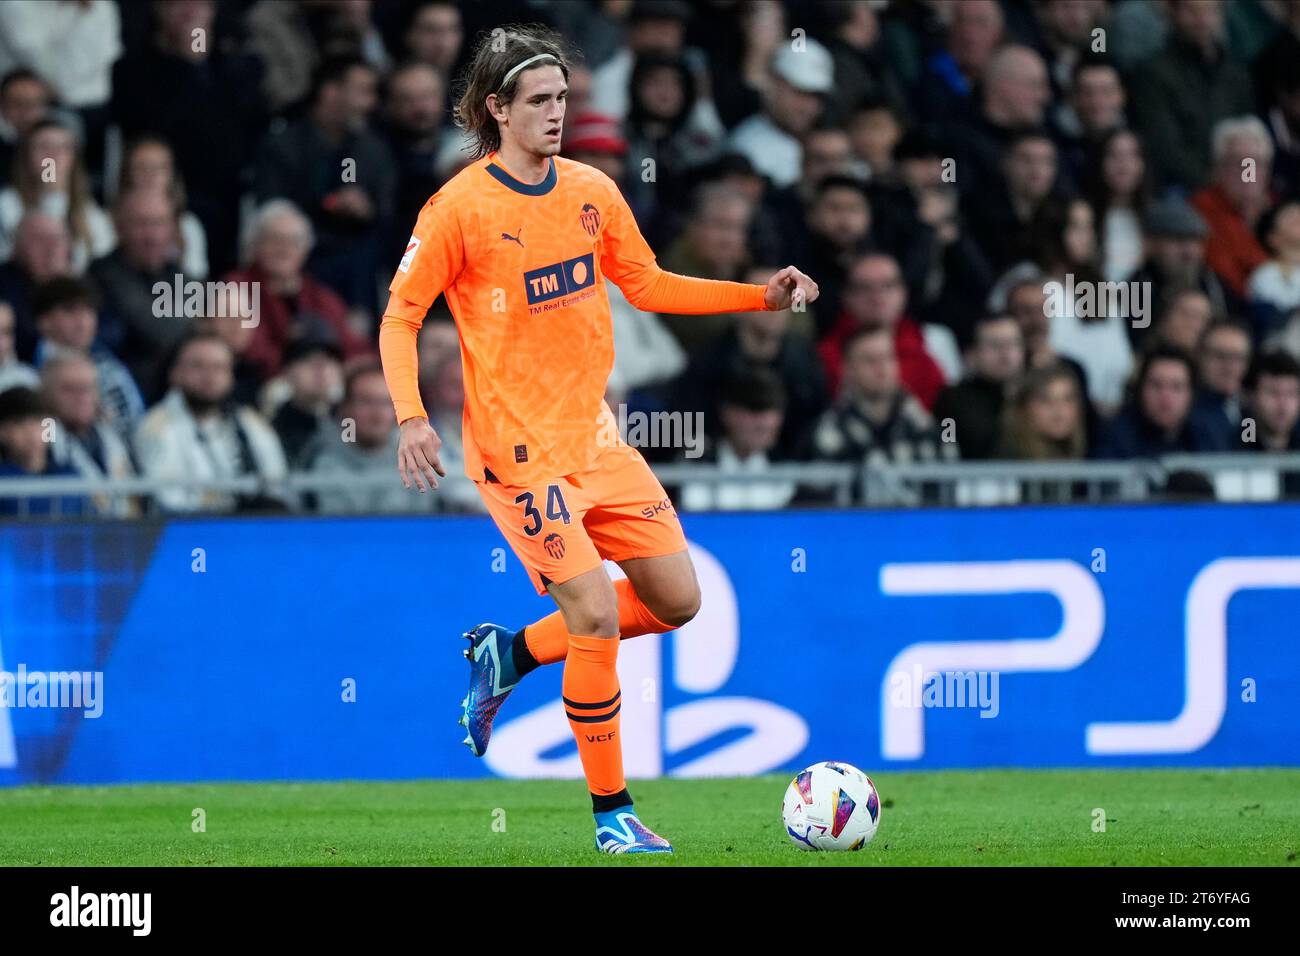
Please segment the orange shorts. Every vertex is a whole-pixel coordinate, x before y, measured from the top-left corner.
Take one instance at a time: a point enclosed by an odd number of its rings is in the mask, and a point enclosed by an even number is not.
[[[591,466],[583,471],[524,486],[505,485],[498,482],[475,481],[491,516],[526,569],[539,594],[546,595],[548,583],[562,584],[601,565],[602,561],[661,556],[686,550],[687,544],[676,510],[638,449],[621,443],[603,448]]]

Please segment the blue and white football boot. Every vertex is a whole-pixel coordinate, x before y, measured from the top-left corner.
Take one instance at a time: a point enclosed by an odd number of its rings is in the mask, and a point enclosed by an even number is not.
[[[612,854],[673,853],[670,843],[653,832],[640,821],[632,805],[627,805],[610,811],[595,813],[597,850]]]
[[[496,714],[520,679],[514,666],[512,645],[516,632],[485,622],[462,635],[471,643],[463,653],[470,663],[470,684],[468,693],[461,703],[462,713],[459,723],[468,731],[463,742],[475,756],[483,756],[487,748]]]

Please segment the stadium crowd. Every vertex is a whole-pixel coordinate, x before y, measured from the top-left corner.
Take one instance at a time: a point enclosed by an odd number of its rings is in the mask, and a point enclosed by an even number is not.
[[[395,475],[396,424],[374,344],[389,281],[422,203],[470,160],[453,120],[454,85],[478,32],[511,22],[548,22],[579,52],[570,76],[563,155],[597,166],[618,182],[666,270],[757,283],[788,263],[815,277],[822,296],[806,310],[703,317],[641,314],[609,283],[617,355],[607,400],[634,412],[702,412],[707,440],[686,459],[754,475],[778,461],[1127,460],[1180,452],[1300,450],[1300,3],[1277,0],[698,0],[505,0],[479,3],[444,0],[8,0],[0,5],[0,474],[177,477],[390,475],[391,491],[322,490],[304,505],[327,511],[479,510],[467,483],[428,497],[405,491]],[[456,328],[440,299],[421,331],[421,389],[449,471],[457,471],[463,389]],[[799,496],[792,484],[680,487],[683,508],[784,507]],[[171,512],[289,507],[289,503],[177,487],[159,498]],[[85,510],[137,515],[138,502],[83,502]],[[644,449],[652,460],[684,455],[682,449]]]

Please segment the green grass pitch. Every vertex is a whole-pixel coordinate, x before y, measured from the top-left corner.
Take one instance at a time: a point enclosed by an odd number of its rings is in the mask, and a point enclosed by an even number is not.
[[[875,841],[858,853],[811,853],[798,850],[784,835],[779,810],[788,775],[724,779],[635,781],[630,785],[643,820],[674,843],[676,854],[670,857],[610,858],[597,854],[583,782],[514,780],[162,785],[99,787],[23,787],[0,790],[0,865],[735,865],[1300,865],[1300,769],[1063,771],[958,771],[873,774],[885,806]],[[194,810],[204,812],[207,832],[193,832]],[[1094,832],[1095,808],[1105,811],[1105,832]]]

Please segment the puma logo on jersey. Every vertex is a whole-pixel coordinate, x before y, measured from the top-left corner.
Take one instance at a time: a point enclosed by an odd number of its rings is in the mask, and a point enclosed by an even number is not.
[[[505,232],[501,232],[501,238],[517,242],[523,249],[524,245],[519,237],[522,232],[522,228],[520,228],[516,235],[512,236]]]
[[[403,273],[407,273],[421,242],[419,238],[413,235],[408,242],[405,252],[398,266],[398,270]]]

